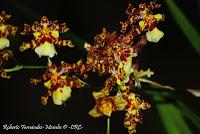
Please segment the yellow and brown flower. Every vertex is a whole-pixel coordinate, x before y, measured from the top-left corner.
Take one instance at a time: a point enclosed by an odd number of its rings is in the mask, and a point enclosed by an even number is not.
[[[119,111],[120,111],[124,110],[127,104],[127,102],[122,98],[124,97],[120,96],[116,95],[117,96],[108,96],[101,98],[97,100],[96,99],[96,104],[93,109],[89,112],[90,115],[94,117],[99,117],[105,115],[109,117],[111,116],[112,112]]]
[[[60,46],[58,47],[65,46],[74,47],[74,46],[71,41],[72,40],[63,40],[59,38],[59,34],[67,32],[69,29],[68,27],[67,29],[66,23],[59,24],[58,21],[49,21],[47,17],[45,16],[43,16],[40,22],[35,21],[33,25],[24,24],[24,31],[20,33],[23,35],[26,35],[33,34],[34,39],[32,40],[28,43],[24,42],[20,47],[20,51],[23,51],[29,48],[33,48],[40,58],[42,56],[47,56],[51,58],[55,56],[57,53],[55,49],[55,46]]]
[[[6,38],[10,35],[14,36],[17,30],[17,27],[13,26],[9,24],[5,24],[5,21],[9,19],[11,16],[11,15],[5,13],[5,11],[2,11],[0,14],[0,50],[4,49],[5,48],[10,46],[10,41]]]
[[[6,60],[7,62],[8,58],[13,56],[13,54],[11,50],[3,49],[4,50],[0,50],[0,76],[3,78],[10,78],[9,74],[8,76],[7,74],[2,67],[2,65]]]
[[[45,73],[40,78],[31,80],[31,83],[37,85],[38,83],[43,81],[44,82],[44,86],[48,89],[47,93],[43,96],[41,98],[43,106],[44,104],[45,106],[47,102],[49,97],[52,96],[54,104],[58,105],[62,105],[63,103],[64,102],[71,97],[71,88],[80,88],[84,86],[84,83],[78,79],[72,78],[67,75],[67,74],[76,69],[80,62],[79,60],[76,67],[74,64],[72,64],[62,63],[62,66],[58,68],[55,64],[49,64],[49,66]]]
[[[121,27],[122,25],[121,32],[125,33],[129,27],[133,26],[134,27],[137,29],[137,33],[140,34],[143,32],[146,32],[147,39],[148,41],[157,43],[164,35],[164,33],[157,28],[157,24],[161,21],[163,21],[165,17],[164,16],[163,14],[153,14],[153,10],[161,7],[161,5],[154,2],[150,2],[150,4],[148,4],[144,3],[139,5],[139,8],[135,8],[130,4],[126,11],[127,16],[128,14],[128,18],[125,22],[121,22]]]
[[[136,128],[137,124],[141,123],[142,119],[141,113],[140,112],[141,110],[145,110],[149,108],[150,108],[150,104],[149,104],[143,100],[139,98],[139,96],[134,93],[131,93],[127,91],[124,91],[123,94],[123,98],[126,100],[127,104],[126,108],[124,109],[127,111],[125,115],[124,121],[124,125],[128,130],[129,134],[137,133],[136,132]]]
[[[7,74],[2,67],[1,69],[0,67],[0,76],[3,78],[10,79],[11,77],[12,76],[8,75]]]

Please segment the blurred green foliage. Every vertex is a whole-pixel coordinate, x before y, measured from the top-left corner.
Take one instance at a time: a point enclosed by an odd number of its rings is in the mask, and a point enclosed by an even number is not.
[[[195,29],[191,23],[180,9],[176,4],[174,1],[175,0],[165,0],[165,2],[171,14],[179,26],[186,37],[194,48],[199,55],[200,53],[200,35],[196,29]]]

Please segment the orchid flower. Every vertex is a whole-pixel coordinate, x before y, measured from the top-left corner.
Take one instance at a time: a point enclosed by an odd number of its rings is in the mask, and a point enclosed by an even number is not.
[[[122,96],[117,95],[115,96],[107,96],[96,100],[96,104],[93,109],[89,112],[90,115],[94,117],[99,117],[105,115],[109,117],[111,116],[112,112],[119,111],[120,111],[124,110],[127,104],[127,103],[123,98]]]
[[[123,98],[126,100],[127,104],[126,108],[124,109],[128,112],[125,113],[124,124],[124,126],[128,129],[128,133],[131,134],[136,133],[136,127],[138,123],[141,123],[142,119],[141,113],[140,112],[141,110],[145,110],[149,108],[150,108],[150,104],[149,104],[143,100],[140,99],[139,96],[133,93],[131,93],[127,91],[126,91],[121,94],[123,94]]]
[[[0,50],[4,49],[5,48],[10,46],[10,43],[9,39],[6,38],[10,35],[14,36],[17,30],[17,27],[13,26],[9,24],[5,24],[5,21],[9,19],[11,16],[11,15],[5,13],[5,11],[2,11],[0,14]]]
[[[72,88],[79,88],[84,87],[85,83],[84,83],[78,79],[75,79],[67,75],[70,71],[76,70],[77,67],[80,66],[81,62],[79,60],[79,62],[72,64],[70,64],[62,62],[62,63],[61,67],[57,67],[56,65],[49,62],[48,68],[42,76],[37,79],[31,79],[31,83],[35,85],[36,85],[40,82],[44,82],[44,87],[47,88],[47,93],[43,96],[41,98],[42,104],[45,105],[46,105],[49,97],[52,96],[54,104],[59,105],[61,105],[67,100],[71,97]]]
[[[74,47],[74,46],[70,40],[63,40],[59,38],[59,34],[67,32],[69,29],[68,27],[67,29],[66,23],[59,24],[58,21],[49,21],[47,17],[45,16],[44,15],[41,19],[40,23],[36,21],[34,23],[32,26],[27,24],[24,24],[24,31],[20,33],[23,35],[26,35],[33,34],[34,39],[29,42],[29,43],[24,42],[20,47],[20,51],[23,51],[29,48],[30,48],[34,49],[36,54],[38,54],[39,57],[44,56],[50,57],[50,58],[54,57],[57,53],[55,49],[55,46],[60,46],[58,47],[65,46]]]
[[[128,27],[132,26],[136,26],[138,27],[140,32],[146,32],[147,39],[148,41],[157,43],[164,35],[164,33],[156,27],[158,23],[158,22],[163,21],[165,17],[164,16],[163,14],[153,14],[153,10],[161,7],[161,5],[154,2],[150,2],[150,4],[144,4],[146,3],[140,4],[138,9],[133,7],[130,3],[129,6],[126,11],[126,13],[128,16],[128,17],[127,21],[123,22],[121,22],[122,27],[121,31],[124,33],[127,31]]]
[[[3,78],[9,78],[11,77],[7,75],[7,74],[2,67],[2,64],[6,61],[7,61],[10,56],[11,58],[13,54],[11,50],[5,49],[10,46],[10,42],[8,38],[9,35],[10,37],[10,35],[14,36],[17,30],[17,27],[13,26],[9,24],[5,24],[6,20],[7,20],[12,16],[10,15],[5,13],[5,11],[2,11],[0,14],[0,76]]]

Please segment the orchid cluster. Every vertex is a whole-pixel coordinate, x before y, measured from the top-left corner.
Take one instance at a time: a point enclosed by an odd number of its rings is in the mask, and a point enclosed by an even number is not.
[[[122,110],[127,111],[125,115],[124,124],[127,128],[129,133],[131,134],[136,132],[136,125],[141,122],[141,116],[140,111],[147,109],[151,106],[142,100],[137,94],[130,92],[130,88],[133,88],[141,84],[137,81],[138,77],[144,77],[145,75],[149,76],[154,73],[148,70],[146,71],[140,70],[142,71],[138,72],[138,63],[136,58],[139,53],[144,45],[146,45],[147,41],[153,42],[157,42],[163,37],[164,33],[158,30],[157,26],[158,22],[162,21],[164,17],[162,14],[158,14],[154,15],[152,12],[153,9],[161,7],[160,5],[151,2],[149,5],[144,4],[140,4],[138,9],[134,8],[130,3],[126,13],[128,14],[128,18],[126,22],[121,22],[122,26],[120,36],[115,32],[111,33],[107,32],[105,27],[100,35],[95,36],[95,41],[93,46],[86,44],[85,46],[88,51],[87,62],[81,68],[81,74],[82,74],[91,70],[100,74],[109,74],[110,76],[105,82],[105,86],[101,90],[97,92],[93,92],[93,95],[96,101],[95,107],[88,113],[94,117],[98,117],[103,115],[110,116],[112,112]],[[110,92],[113,88],[115,84],[118,86],[118,90],[116,96],[110,96]],[[135,40],[139,37],[139,41]],[[140,73],[140,75],[136,74]]]
[[[21,51],[32,48],[39,57],[44,56],[48,57],[48,65],[46,71],[39,77],[30,81],[34,85],[42,83],[47,90],[47,93],[40,98],[43,105],[47,105],[48,98],[52,96],[54,104],[61,105],[71,97],[72,89],[80,89],[88,84],[79,78],[88,79],[88,72],[92,72],[108,76],[104,84],[104,87],[98,91],[92,93],[96,103],[93,109],[88,112],[94,118],[104,116],[111,117],[112,113],[118,111],[125,111],[124,125],[128,130],[128,134],[136,133],[136,127],[142,120],[141,111],[150,108],[150,104],[146,102],[137,94],[130,91],[132,89],[141,88],[140,82],[145,82],[143,78],[145,77],[149,77],[155,73],[150,70],[139,70],[138,56],[142,48],[146,45],[148,41],[156,43],[164,36],[163,32],[157,28],[158,23],[164,20],[164,14],[154,14],[152,10],[159,8],[161,5],[151,1],[149,4],[140,4],[138,8],[133,7],[130,3],[126,11],[127,17],[126,21],[120,22],[121,26],[121,29],[119,33],[115,32],[108,32],[104,27],[102,32],[94,37],[94,42],[90,44],[85,42],[84,47],[87,51],[86,63],[80,60],[75,63],[67,63],[62,61],[59,67],[49,59],[54,57],[57,53],[55,47],[67,46],[71,48],[74,46],[70,40],[61,39],[59,35],[68,31],[69,29],[66,25],[66,23],[59,24],[59,21],[49,21],[47,17],[43,16],[40,21],[41,22],[35,21],[32,25],[24,24],[24,30],[20,33],[23,35],[32,35],[33,39],[29,42],[23,42],[19,49]],[[4,12],[1,12],[0,17],[0,65],[12,55],[12,51],[5,49],[10,44],[7,38],[8,35],[15,35],[17,28],[11,25],[4,24],[7,19],[11,17]],[[1,77],[8,77],[3,68],[0,68],[0,73]],[[114,96],[109,93],[114,90],[115,92]],[[116,85],[117,90],[113,89]]]

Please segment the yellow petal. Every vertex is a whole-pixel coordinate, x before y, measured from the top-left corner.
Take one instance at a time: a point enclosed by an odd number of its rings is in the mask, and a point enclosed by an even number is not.
[[[55,38],[59,38],[59,31],[55,30],[53,30],[52,32],[51,30],[51,35]]]
[[[153,42],[157,43],[164,35],[164,33],[157,28],[155,28],[151,31],[149,31],[146,33],[147,39],[149,42]]]
[[[103,114],[110,117],[112,112],[112,103],[110,102],[106,102],[102,104],[99,108],[101,110]]]
[[[90,114],[91,116],[97,118],[95,117],[99,117],[103,115],[103,114],[98,112],[95,107],[94,109],[93,109],[89,112],[89,116]]]
[[[50,89],[52,84],[50,79],[49,81],[45,82],[44,85],[46,88]]]
[[[40,46],[39,46],[35,48],[35,52],[39,55],[39,57],[43,56],[47,56],[51,58],[56,54],[57,54],[57,53],[53,44],[48,43],[50,42],[45,42],[45,43]]]
[[[155,17],[157,21],[161,21],[159,20],[163,19],[163,15],[161,14],[157,14],[153,16]]]
[[[142,30],[144,30],[145,26],[145,24],[143,20],[141,21],[139,21],[139,25]]]
[[[59,87],[56,91],[54,91],[52,96],[54,104],[58,105],[62,105],[63,103],[64,102],[71,97],[71,91],[72,91],[70,87],[69,86],[65,86],[62,88]]]
[[[9,47],[10,43],[10,41],[8,39],[4,38],[0,38],[0,50],[5,49],[3,48]]]
[[[0,25],[0,31],[3,32],[6,30],[6,25],[2,24],[4,25]]]
[[[127,102],[121,97],[123,96],[114,96],[114,100],[113,98],[115,104],[117,107],[117,108],[119,111],[124,110],[127,105]]]
[[[92,93],[94,98],[96,99],[94,100],[98,100],[98,99],[109,95],[109,90],[105,89],[103,89],[97,92],[94,92]]]

